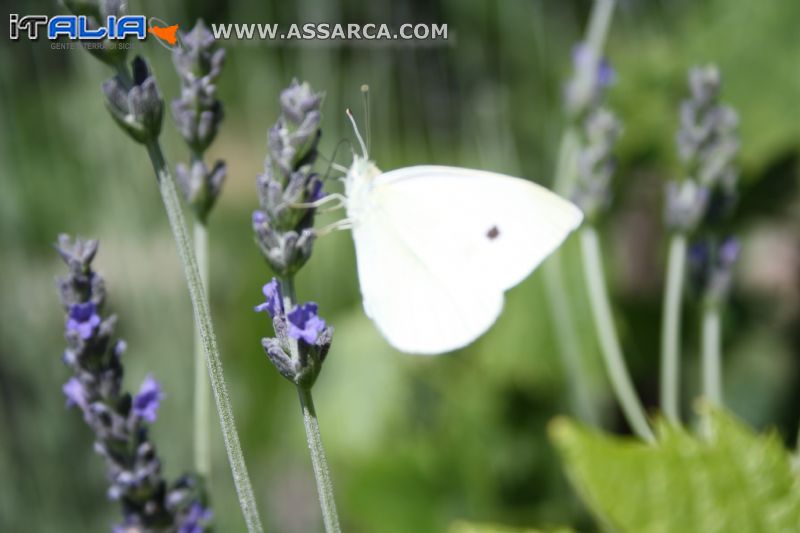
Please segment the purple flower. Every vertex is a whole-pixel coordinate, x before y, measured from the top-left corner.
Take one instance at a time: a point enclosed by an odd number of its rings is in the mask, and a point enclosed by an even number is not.
[[[708,260],[709,252],[707,243],[703,241],[692,243],[689,249],[689,261],[697,265],[704,265]]]
[[[599,62],[597,69],[597,82],[600,87],[604,88],[610,86],[614,82],[615,76],[615,72],[606,58],[602,57]]]
[[[584,43],[579,43],[573,47],[572,55],[575,68],[579,71],[585,71],[595,63],[596,67],[594,82],[598,89],[606,88],[612,84],[615,78],[615,72],[605,57],[596,58],[595,53],[589,46]]]
[[[187,514],[183,519],[179,526],[178,533],[202,533],[204,530],[204,526],[211,520],[213,515],[211,511],[203,507],[199,502],[195,501],[190,507]]]
[[[615,73],[610,64],[595,51],[585,43],[579,43],[573,47],[572,54],[574,72],[572,77],[565,87],[565,104],[568,112],[573,116],[580,116],[596,108],[601,98],[603,89],[612,84],[615,78]]]
[[[127,349],[127,342],[120,339],[115,343],[113,350],[113,354],[117,359],[121,358],[124,353]]]
[[[318,306],[313,301],[293,308],[287,315],[288,321],[288,335],[295,339],[301,339],[310,344],[314,344],[320,334],[326,327],[325,321],[317,315]]]
[[[125,522],[113,525],[112,533],[129,533],[139,531],[141,530],[141,524],[136,518],[131,516],[126,518]]]
[[[741,246],[737,238],[731,237],[727,237],[720,246],[718,251],[719,263],[724,267],[731,267],[736,261],[739,255]]]
[[[323,189],[323,183],[321,179],[315,178],[311,183],[309,187],[309,193],[308,202],[315,202],[319,200],[325,196],[325,193]]]
[[[67,407],[71,407],[77,405],[83,410],[85,410],[88,404],[85,388],[77,377],[72,377],[61,387],[67,399]]]
[[[735,237],[728,237],[719,243],[709,240],[700,241],[692,244],[689,250],[688,258],[690,279],[695,288],[699,293],[716,300],[723,298],[729,293],[732,283],[733,269],[740,252],[740,243]]]
[[[92,302],[87,302],[70,305],[66,325],[67,332],[75,332],[84,340],[91,338],[96,328],[100,325],[101,321],[100,317],[97,313],[96,305]]]
[[[267,311],[271,317],[274,317],[283,314],[283,297],[281,292],[279,283],[275,277],[271,281],[263,286],[262,291],[266,299],[264,303],[258,305],[253,309],[257,312]]]
[[[151,376],[151,375],[147,375],[133,401],[133,410],[134,414],[151,423],[155,421],[160,403],[164,395],[158,382]]]
[[[255,210],[252,214],[252,224],[255,226],[259,226],[266,222],[267,220],[266,214],[260,210]]]

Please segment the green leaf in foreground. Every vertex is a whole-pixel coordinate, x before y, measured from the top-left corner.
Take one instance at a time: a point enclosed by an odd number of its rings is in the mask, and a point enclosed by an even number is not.
[[[461,521],[452,523],[447,533],[572,533],[572,529],[564,529],[560,528],[554,529],[519,529],[511,527],[491,524],[483,524]]]
[[[550,436],[562,457],[571,481],[593,513],[603,525],[618,531],[651,532],[721,532],[733,531],[764,532],[797,531],[800,526],[800,492],[790,453],[785,450],[776,432],[758,435],[725,412],[714,410],[707,415],[707,432],[701,437],[663,421],[657,425],[658,441],[652,446],[630,438],[614,437],[586,429],[566,419],[558,419],[551,425]]]

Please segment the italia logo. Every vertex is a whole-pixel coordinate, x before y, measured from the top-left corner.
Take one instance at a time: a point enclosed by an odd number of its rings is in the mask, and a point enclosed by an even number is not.
[[[175,24],[171,25],[167,25],[164,21],[155,17],[151,17],[148,22],[148,32],[156,37],[159,43],[169,49],[178,43],[178,33],[179,25]]]
[[[177,44],[178,40],[177,32],[179,28],[178,24],[168,25],[153,16],[149,21],[142,15],[108,16],[103,26],[93,26],[86,15],[61,15],[50,17],[43,15],[29,15],[9,14],[9,38],[14,41],[18,41],[24,33],[31,40],[38,40],[41,31],[50,40],[55,40],[61,37],[79,41],[114,40],[123,40],[131,38],[144,41],[149,33],[155,36],[161,44],[168,48]]]

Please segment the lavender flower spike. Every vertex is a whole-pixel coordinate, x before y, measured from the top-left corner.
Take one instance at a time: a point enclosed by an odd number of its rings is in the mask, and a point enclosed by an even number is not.
[[[280,95],[282,114],[268,132],[268,150],[263,173],[256,177],[260,208],[253,213],[252,224],[258,244],[266,261],[278,277],[292,276],[309,258],[315,237],[312,227],[316,210],[306,205],[323,197],[322,181],[313,168],[320,136],[321,106],[322,94],[314,92],[308,84],[295,80]]]
[[[179,130],[185,141],[194,152],[203,153],[213,141],[223,118],[223,105],[217,98],[216,82],[221,72],[225,57],[225,50],[219,47],[211,32],[202,20],[198,20],[194,27],[189,33],[181,35],[183,45],[174,48],[173,61],[177,72],[181,78],[181,97],[172,102],[172,113]]]
[[[616,162],[612,152],[616,141],[620,135],[622,130],[621,123],[612,112],[602,107],[598,107],[587,112],[580,131],[583,143],[578,154],[578,174],[573,199],[582,210],[588,220],[593,221],[610,206],[612,179],[616,166]]]
[[[68,345],[62,359],[74,374],[62,387],[68,407],[79,406],[85,422],[92,430],[95,437],[94,449],[104,457],[109,481],[108,497],[121,503],[124,519],[113,531],[182,531],[197,533],[208,530],[209,513],[201,506],[204,499],[198,481],[187,475],[170,485],[161,473],[161,463],[148,433],[148,423],[154,423],[163,392],[151,375],[147,377],[134,398],[122,389],[124,370],[120,359],[126,343],[114,339],[114,317],[103,319],[100,314],[105,294],[103,278],[91,266],[97,248],[97,241],[72,240],[67,236],[61,235],[57,248],[69,269],[68,275],[57,282],[61,299],[67,314],[65,335]]]
[[[323,197],[323,182],[314,169],[320,135],[322,94],[314,91],[309,84],[294,80],[280,95],[281,115],[268,132],[268,150],[263,172],[256,179],[260,208],[252,213],[252,225],[258,245],[265,259],[277,278],[263,287],[266,302],[256,307],[256,311],[267,311],[271,315],[275,338],[262,338],[262,345],[268,358],[282,375],[297,386],[303,413],[309,449],[313,463],[326,531],[340,531],[333,495],[333,491],[311,396],[311,389],[318,376],[332,340],[332,331],[317,314],[317,305],[312,302],[297,306],[293,286],[294,276],[310,257],[316,234],[313,228],[316,208],[315,202]],[[281,294],[281,285],[286,292],[285,299]]]
[[[180,133],[192,153],[190,164],[177,164],[176,177],[183,196],[201,222],[205,222],[219,195],[227,174],[225,161],[218,161],[210,168],[203,160],[203,155],[215,138],[224,115],[222,102],[218,99],[216,82],[221,72],[225,57],[225,50],[219,47],[212,33],[202,21],[198,20],[193,29],[187,34],[181,34],[181,45],[173,49],[173,62],[181,81],[181,97],[173,100],[171,108],[173,117]]]
[[[720,102],[721,76],[719,70],[713,65],[692,68],[689,73],[689,85],[691,96],[683,101],[680,108],[680,128],[676,137],[679,154],[685,166],[685,182],[692,182],[707,190],[707,197],[695,206],[689,206],[689,217],[684,206],[668,199],[667,207],[667,218],[671,229],[692,232],[702,225],[716,225],[730,214],[737,200],[738,171],[735,165],[735,159],[739,146],[739,140],[737,132],[738,115],[732,108]]]

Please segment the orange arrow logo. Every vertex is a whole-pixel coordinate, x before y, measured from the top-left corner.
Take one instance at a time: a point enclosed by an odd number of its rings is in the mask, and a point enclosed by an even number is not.
[[[170,26],[163,27],[155,26],[151,26],[148,30],[148,32],[154,35],[158,38],[166,42],[171,45],[175,45],[177,41],[176,35],[179,25],[175,24]]]

